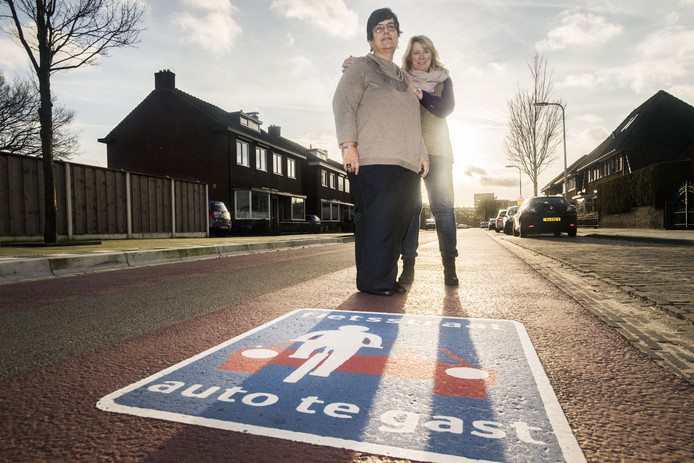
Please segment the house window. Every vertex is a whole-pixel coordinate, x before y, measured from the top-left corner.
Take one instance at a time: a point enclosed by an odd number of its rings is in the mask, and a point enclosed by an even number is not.
[[[269,194],[267,193],[244,190],[235,191],[235,219],[269,219]]]
[[[344,185],[344,190],[346,193],[350,193],[350,182],[348,178],[345,178]]]
[[[330,188],[332,189],[336,189],[336,177],[334,173],[330,173]]]
[[[344,182],[345,178],[341,176],[338,176],[337,179],[337,187],[338,191],[344,191]]]
[[[331,211],[330,202],[325,201],[321,201],[321,220],[324,221],[330,221],[331,219]]]
[[[296,178],[295,165],[295,160],[293,159],[288,159],[287,162],[287,176],[290,178]]]
[[[295,220],[301,220],[301,221],[305,220],[305,202],[303,198],[296,198],[292,197],[292,219]]]
[[[251,218],[260,220],[261,219],[269,219],[269,203],[270,205],[269,197],[269,193],[251,192]]]
[[[281,154],[273,153],[273,173],[278,175],[282,175],[282,158]]]
[[[235,191],[235,219],[250,219],[250,191]]]
[[[236,142],[236,152],[237,164],[242,166],[249,167],[249,148],[248,143],[238,140]]]
[[[263,148],[256,148],[256,169],[262,171],[267,171],[267,150]]]
[[[344,205],[343,204],[340,208],[341,214],[341,221],[344,222],[349,222],[351,221],[352,209],[351,207]]]
[[[323,187],[327,187],[328,185],[328,175],[326,171],[322,170],[321,173],[321,186]]]
[[[341,215],[344,216],[345,210],[349,210],[349,207],[338,203],[334,203],[329,201],[321,201],[321,220],[328,222],[329,221],[335,222],[340,221]]]

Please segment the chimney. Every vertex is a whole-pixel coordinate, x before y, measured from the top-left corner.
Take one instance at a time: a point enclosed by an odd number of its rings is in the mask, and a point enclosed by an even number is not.
[[[276,137],[280,137],[281,135],[281,128],[280,126],[272,125],[268,127],[268,131],[269,135]]]
[[[168,69],[166,70],[162,70],[156,73],[155,74],[155,90],[175,89],[175,74]]]

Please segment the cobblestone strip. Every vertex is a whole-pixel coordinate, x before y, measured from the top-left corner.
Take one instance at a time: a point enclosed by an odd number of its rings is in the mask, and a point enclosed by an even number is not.
[[[624,338],[638,349],[654,359],[658,364],[694,384],[694,325],[684,320],[672,316],[655,309],[649,302],[633,297],[593,275],[578,272],[560,261],[505,240],[496,241],[520,258],[608,325],[618,331]]]

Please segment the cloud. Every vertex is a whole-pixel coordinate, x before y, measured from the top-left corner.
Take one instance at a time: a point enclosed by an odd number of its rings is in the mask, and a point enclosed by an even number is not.
[[[468,166],[468,167],[465,171],[464,175],[466,176],[473,177],[477,175],[483,176],[487,174],[487,172],[484,168],[473,166]]]
[[[679,25],[672,25],[651,34],[641,43],[637,46],[637,50],[646,58],[658,58],[663,56],[667,56],[681,58],[690,58],[694,57],[694,30],[688,30],[684,27]]]
[[[622,25],[609,23],[604,17],[591,14],[579,13],[566,14],[561,21],[561,25],[551,31],[547,34],[546,38],[538,42],[535,47],[540,52],[549,52],[563,49],[571,46],[590,47],[602,44],[622,32]]]
[[[347,38],[352,38],[356,36],[359,30],[358,23],[358,15],[349,9],[342,0],[273,0],[271,8],[284,14],[285,17],[305,20],[323,29],[330,35]]]
[[[576,118],[577,121],[590,123],[591,124],[595,124],[599,123],[603,121],[603,118],[594,114],[583,114],[585,115]]]
[[[660,89],[675,85],[688,78],[691,73],[691,63],[694,59],[694,31],[677,24],[678,16],[671,14],[671,24],[650,34],[634,47],[635,54],[628,65],[604,68],[591,74],[585,73],[568,75],[557,87],[596,88],[630,88],[638,94],[654,92]]]
[[[484,186],[503,187],[513,187],[518,185],[518,177],[502,177],[482,176],[480,179],[480,184]]]
[[[242,29],[232,16],[237,10],[228,0],[184,0],[184,3],[200,11],[175,14],[172,21],[187,34],[181,41],[198,45],[218,56],[231,52],[235,39],[241,34]]]
[[[580,155],[587,154],[591,152],[599,145],[610,136],[611,132],[608,128],[597,126],[599,127],[591,127],[581,131],[578,135],[575,136],[572,144],[573,152],[571,157],[576,159]]]
[[[0,55],[0,70],[8,70],[13,71],[26,69],[29,59],[25,50],[12,39],[2,37],[4,38],[0,38],[0,49],[4,51]]]

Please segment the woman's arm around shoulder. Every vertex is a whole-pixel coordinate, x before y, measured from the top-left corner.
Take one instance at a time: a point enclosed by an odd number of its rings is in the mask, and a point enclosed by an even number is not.
[[[443,88],[441,96],[437,96],[426,92],[422,92],[423,95],[420,101],[420,104],[437,117],[445,118],[451,114],[455,107],[455,99],[452,80],[449,76],[443,83]]]

